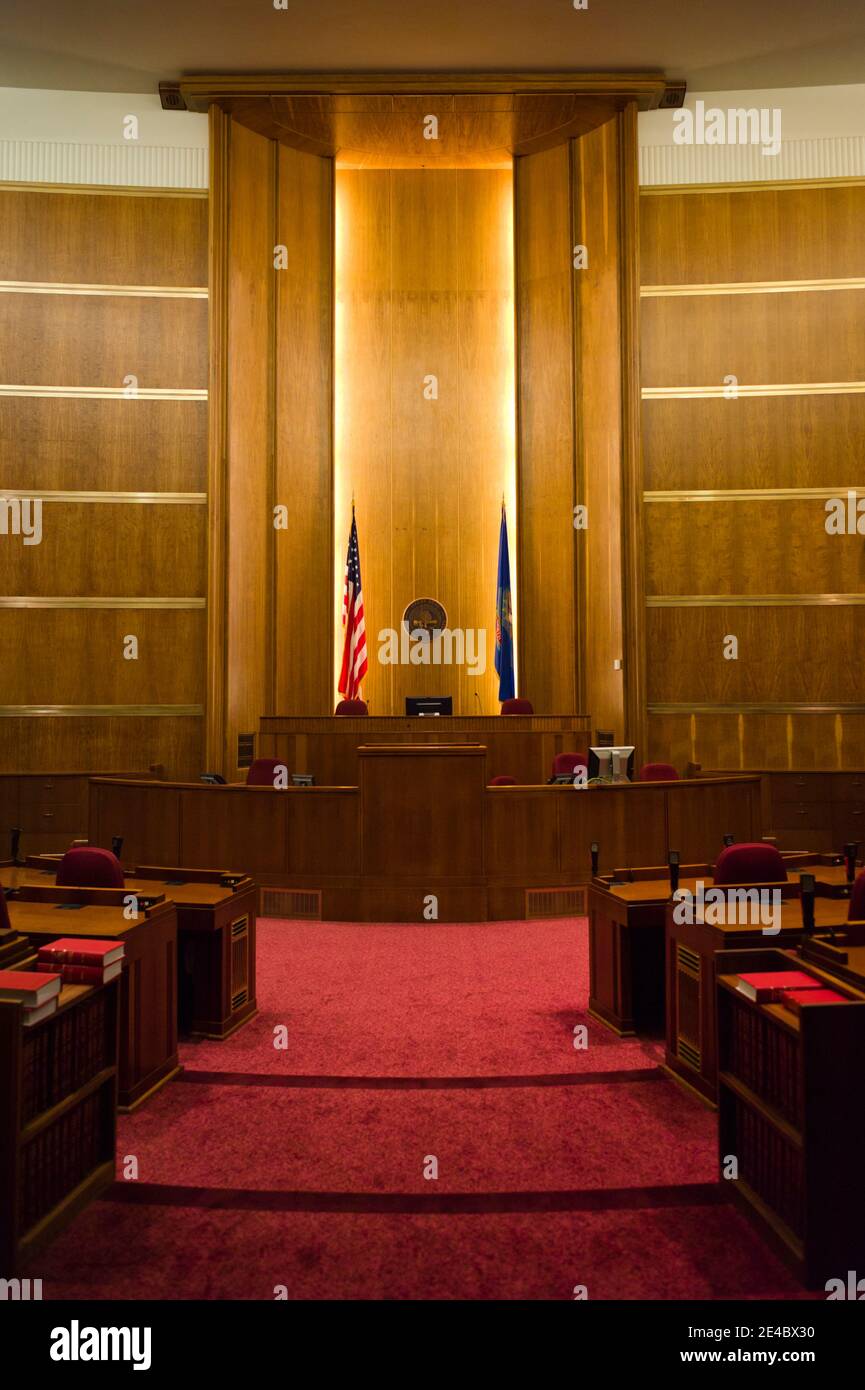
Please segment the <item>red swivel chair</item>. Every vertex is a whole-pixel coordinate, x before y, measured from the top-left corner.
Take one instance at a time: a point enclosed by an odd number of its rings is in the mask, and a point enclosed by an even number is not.
[[[761,842],[728,845],[720,854],[715,866],[714,883],[718,885],[733,884],[786,882],[788,877],[782,856],[774,846]]]
[[[89,846],[67,850],[60,862],[55,882],[59,886],[68,886],[110,888],[120,888],[124,886],[124,875],[121,863],[111,851],[101,848]]]
[[[364,716],[368,715],[368,707],[366,702],[361,699],[344,699],[339,702],[336,707],[334,713],[336,717],[349,717]]]
[[[848,920],[855,921],[865,920],[865,869],[856,878],[852,891],[848,914]]]
[[[501,715],[531,715],[534,713],[532,703],[526,699],[518,698],[510,698],[503,702],[501,710]]]
[[[552,776],[572,773],[579,767],[587,768],[588,764],[586,754],[582,752],[564,752],[554,756],[552,767]]]
[[[275,768],[285,765],[278,759],[255,759],[248,770],[246,782],[247,786],[274,786]]]
[[[492,778],[489,785],[493,786],[516,785],[516,778],[510,775],[499,775]]]
[[[638,781],[644,782],[672,780],[679,780],[679,775],[677,771],[671,764],[662,762],[652,762],[644,765],[640,770]]]

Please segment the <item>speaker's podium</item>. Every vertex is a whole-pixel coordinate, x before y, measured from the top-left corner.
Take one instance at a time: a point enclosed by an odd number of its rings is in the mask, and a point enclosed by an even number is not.
[[[486,896],[482,807],[486,778],[486,747],[472,744],[404,744],[361,745],[358,749],[362,836],[361,861],[365,915],[368,921],[482,921],[486,915]]]

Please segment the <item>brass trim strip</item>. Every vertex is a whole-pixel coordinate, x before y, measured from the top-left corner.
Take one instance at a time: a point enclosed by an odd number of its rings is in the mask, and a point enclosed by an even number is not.
[[[740,384],[735,387],[735,396],[729,396],[730,387],[724,385],[712,386],[642,387],[642,400],[711,398],[732,399],[747,397],[853,394],[865,393],[865,382],[845,382],[813,382],[751,385]]]
[[[146,492],[20,489],[0,489],[4,498],[36,498],[45,502],[68,502],[169,505],[207,505],[207,494],[202,492],[183,493],[179,492]]]
[[[643,501],[647,503],[769,500],[846,498],[847,492],[857,490],[849,485],[835,487],[793,488],[682,490],[666,490],[644,491]]]
[[[0,280],[0,293],[45,294],[50,295],[164,298],[191,299],[208,299],[208,287],[190,286],[169,287],[165,286],[93,284],[66,282],[36,282]]]
[[[110,705],[6,705],[0,706],[0,717],[155,717],[202,717],[204,710],[203,704],[184,705]]]
[[[172,597],[112,596],[108,597],[94,596],[4,596],[0,598],[0,609],[107,609],[197,610],[206,608],[206,599],[202,597]]]
[[[133,394],[127,387],[103,387],[0,384],[0,397],[78,398],[84,399],[153,400],[207,400],[208,394],[207,389],[163,388],[152,388],[138,387]]]
[[[724,703],[704,702],[700,703],[649,703],[648,714],[675,715],[763,713],[780,714],[798,713],[819,714],[865,714],[865,704],[855,703],[783,702]]]
[[[811,279],[780,281],[768,281],[667,285],[641,285],[640,293],[642,298],[743,295],[865,289],[865,276],[834,279]]]
[[[208,189],[159,187],[95,184],[44,183],[37,181],[11,181],[0,181],[0,193],[7,191],[37,192],[44,193],[139,197],[167,197],[201,199],[208,199]]]
[[[652,608],[753,607],[859,606],[865,605],[865,593],[827,594],[711,595],[654,595],[646,597],[646,606]]]
[[[641,196],[767,191],[793,191],[801,189],[865,186],[865,178],[858,176],[844,176],[835,178],[831,177],[813,179],[749,181],[734,182],[652,185],[645,185],[640,188]]]

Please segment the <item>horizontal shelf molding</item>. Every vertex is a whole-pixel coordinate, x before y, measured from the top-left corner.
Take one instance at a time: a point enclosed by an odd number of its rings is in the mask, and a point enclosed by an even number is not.
[[[753,607],[857,606],[865,605],[865,593],[833,594],[804,594],[779,594],[693,595],[650,595],[646,597],[646,606],[650,608]]]
[[[62,386],[19,384],[0,384],[0,396],[14,397],[65,398],[125,400],[132,402],[144,400],[184,400],[207,401],[209,392],[204,388],[153,388],[139,387],[133,393],[126,387],[114,387]]]
[[[688,297],[792,293],[797,293],[842,290],[865,289],[865,276],[834,279],[810,279],[785,281],[739,282],[669,285],[641,285],[640,293],[642,298]]]
[[[204,708],[201,704],[187,705],[29,705],[0,705],[0,717],[7,718],[30,717],[38,718],[57,717],[203,717]]]
[[[205,609],[207,600],[203,597],[168,597],[114,596],[109,597],[73,596],[2,596],[0,600],[0,608],[11,609],[143,609],[188,610]]]
[[[700,386],[643,387],[641,393],[643,400],[708,398],[733,400],[746,397],[856,394],[865,393],[865,382],[851,381],[847,382],[827,382],[763,384],[755,385],[739,383],[735,389],[735,395],[730,396],[730,385]]]
[[[208,287],[190,286],[149,286],[135,285],[89,284],[66,282],[0,281],[0,293],[85,296],[165,298],[174,299],[208,299]]]
[[[855,703],[783,702],[759,702],[725,703],[706,702],[702,703],[648,703],[648,714],[687,716],[705,714],[709,715],[724,714],[734,715],[759,713],[776,714],[865,714],[865,704]]]
[[[17,489],[0,489],[0,494],[7,499],[16,498],[40,499],[44,502],[76,502],[118,504],[190,505],[206,505],[207,493],[104,491]]]
[[[643,500],[648,503],[738,501],[778,500],[846,498],[847,492],[856,492],[856,486],[848,484],[834,487],[795,488],[714,489],[700,490],[689,489],[644,491]]]

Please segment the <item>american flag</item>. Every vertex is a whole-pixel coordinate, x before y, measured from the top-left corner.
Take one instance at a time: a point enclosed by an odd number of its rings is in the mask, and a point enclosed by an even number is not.
[[[360,686],[368,668],[366,639],[357,529],[353,509],[346,564],[342,616],[345,635],[342,665],[339,681],[338,690],[346,699],[356,699],[361,697]]]

